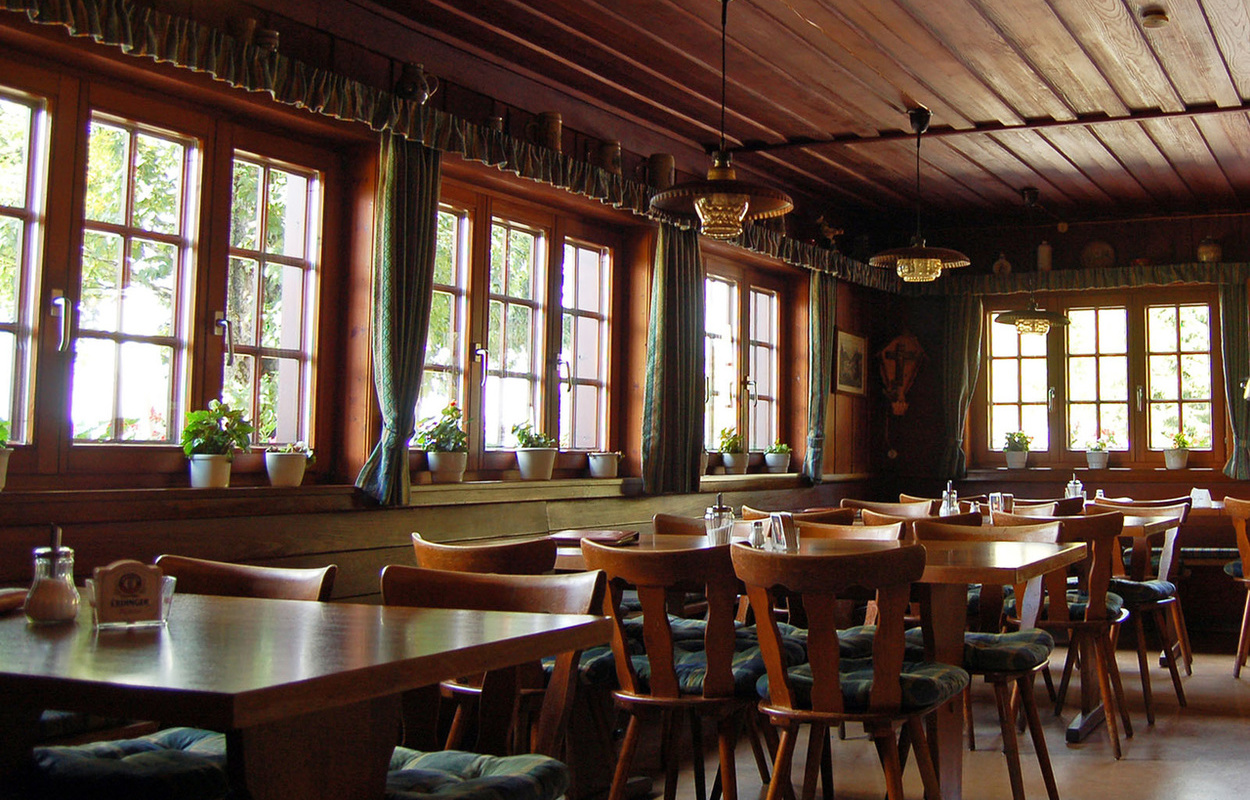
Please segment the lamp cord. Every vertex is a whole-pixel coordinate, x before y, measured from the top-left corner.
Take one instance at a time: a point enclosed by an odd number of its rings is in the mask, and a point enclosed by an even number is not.
[[[916,169],[915,192],[916,228],[915,238],[918,240],[922,238],[921,229],[921,191],[920,176],[921,162],[920,155],[922,131],[916,131]]]
[[[730,0],[722,0],[722,13],[721,24],[722,30],[721,65],[722,69],[720,115],[720,143],[719,148],[722,154],[725,150],[725,118],[726,96],[726,45],[727,11]]]

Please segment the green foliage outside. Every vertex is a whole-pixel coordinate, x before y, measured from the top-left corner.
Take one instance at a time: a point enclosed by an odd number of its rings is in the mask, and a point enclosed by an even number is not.
[[[246,420],[244,411],[231,409],[229,405],[215,399],[209,402],[208,408],[189,412],[182,434],[181,445],[187,457],[196,454],[224,454],[233,457],[234,448],[250,451],[250,436],[254,427]]]

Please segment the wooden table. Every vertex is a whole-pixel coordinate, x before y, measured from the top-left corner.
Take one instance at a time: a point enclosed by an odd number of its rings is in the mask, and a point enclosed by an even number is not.
[[[39,712],[49,707],[208,728],[226,733],[230,778],[236,789],[256,800],[296,797],[344,800],[383,798],[388,761],[399,734],[401,692],[460,675],[500,668],[546,655],[607,642],[610,623],[603,617],[446,610],[186,595],[175,596],[167,628],[95,632],[85,608],[76,623],[51,627],[30,627],[20,613],[0,617],[0,778],[28,757]]]
[[[1041,543],[995,542],[926,542],[926,568],[921,580],[922,615],[926,632],[926,648],[935,660],[956,665],[963,664],[963,636],[966,620],[966,588],[969,583],[1027,584],[1026,598],[1022,606],[1022,626],[1028,627],[1036,618],[1043,574],[1066,567],[1085,558],[1086,546],[1082,543],[1056,545]],[[945,799],[958,800],[962,797],[962,779],[964,719],[960,703],[948,703],[936,712],[930,724],[930,740]],[[810,538],[801,539],[800,552],[813,553],[859,552],[900,547],[900,542]],[[661,550],[711,546],[706,537],[643,533],[635,547]],[[558,549],[557,569],[585,569],[578,548],[567,547]]]

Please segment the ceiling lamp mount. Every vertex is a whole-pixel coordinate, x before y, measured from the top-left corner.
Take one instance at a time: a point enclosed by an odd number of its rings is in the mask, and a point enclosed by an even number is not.
[[[1145,7],[1141,11],[1142,27],[1156,29],[1164,27],[1168,25],[1170,20],[1166,10],[1163,7],[1155,5]]]
[[[713,162],[706,179],[682,183],[652,196],[651,207],[655,210],[682,217],[698,217],[702,234],[715,239],[731,240],[741,235],[745,221],[779,217],[793,209],[793,202],[787,194],[778,190],[738,180],[725,141],[726,45],[727,11],[730,0],[722,0],[721,31],[721,87],[719,148],[713,153]]]
[[[921,199],[920,178],[920,151],[922,134],[928,129],[932,113],[922,105],[908,110],[911,127],[916,136],[916,194],[915,199],[916,229],[909,246],[887,250],[871,257],[868,263],[875,267],[893,269],[904,282],[929,282],[939,277],[943,270],[968,266],[970,262],[966,255],[958,251],[946,248],[928,247],[921,232],[920,203]]]
[[[1029,334],[1044,335],[1048,333],[1053,326],[1061,326],[1069,324],[1069,319],[1061,313],[1045,310],[1038,307],[1035,299],[1030,298],[1028,306],[1021,310],[1003,312],[994,317],[994,322],[1012,325],[1016,327],[1019,334]]]

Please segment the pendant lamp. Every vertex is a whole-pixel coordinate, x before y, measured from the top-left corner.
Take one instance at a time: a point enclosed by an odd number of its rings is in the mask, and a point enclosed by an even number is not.
[[[1069,324],[1069,319],[1062,313],[1039,309],[1035,300],[1031,298],[1026,309],[1003,312],[995,316],[994,322],[1014,325],[1020,335],[1029,334],[1046,335],[1053,326],[1060,326]]]
[[[741,235],[744,221],[783,216],[794,207],[789,195],[778,190],[738,180],[725,141],[726,45],[727,12],[729,0],[722,0],[721,31],[722,36],[720,130],[719,147],[713,155],[713,162],[706,179],[682,183],[654,195],[650,205],[655,210],[678,216],[698,217],[702,234],[712,238],[725,240],[734,239]]]
[[[918,106],[908,111],[912,129],[916,135],[916,231],[909,246],[887,250],[871,257],[868,263],[875,267],[894,269],[903,282],[929,282],[939,277],[943,270],[968,266],[970,262],[966,255],[956,250],[945,248],[927,247],[921,233],[920,218],[920,157],[921,135],[927,130],[931,117],[931,112],[923,106]]]

